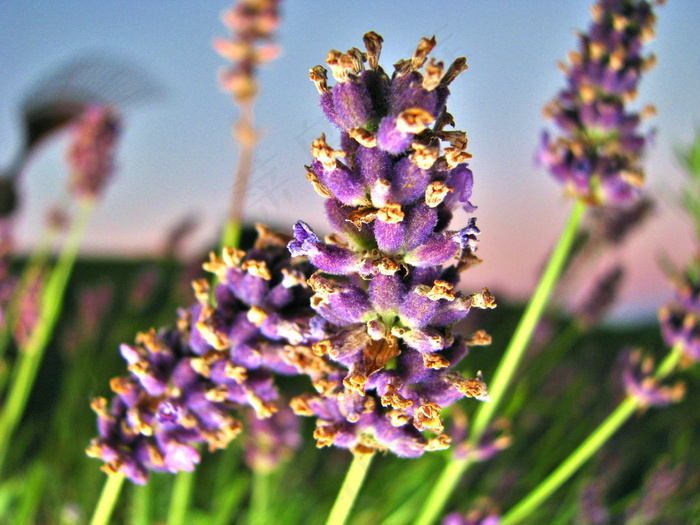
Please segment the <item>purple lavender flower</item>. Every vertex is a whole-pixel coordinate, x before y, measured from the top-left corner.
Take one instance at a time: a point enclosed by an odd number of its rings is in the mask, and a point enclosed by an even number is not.
[[[696,260],[688,267],[686,271],[678,273],[670,279],[675,289],[675,300],[661,308],[658,313],[662,334],[668,346],[682,345],[685,358],[689,361],[696,362],[700,360],[700,284],[698,280],[698,261]]]
[[[225,447],[241,430],[241,423],[234,418],[233,411],[240,407],[251,407],[258,418],[270,418],[278,409],[279,401],[272,373],[296,373],[296,368],[284,361],[285,346],[302,343],[311,334],[309,300],[310,292],[306,285],[307,276],[303,267],[292,266],[285,246],[288,240],[260,226],[260,236],[254,248],[246,254],[240,250],[224,249],[221,258],[213,254],[204,268],[216,275],[219,283],[215,289],[216,307],[210,303],[208,282],[202,280],[193,282],[197,303],[180,313],[177,327],[138,335],[135,345],[122,345],[121,352],[127,362],[130,376],[112,379],[111,386],[116,395],[109,406],[105,398],[97,398],[92,405],[98,416],[99,437],[94,440],[88,450],[89,455],[103,459],[106,471],[122,471],[135,483],[146,483],[149,470],[176,472],[182,470],[191,471],[199,461],[198,443],[206,443],[211,451]]]
[[[461,460],[469,457],[470,461],[475,462],[486,461],[492,458],[501,451],[509,447],[511,442],[510,425],[508,421],[504,419],[496,420],[484,433],[475,447],[468,442],[468,426],[466,414],[457,407],[453,409],[451,416],[452,420],[452,439],[455,444],[453,454],[457,459]]]
[[[28,275],[27,280],[18,303],[17,319],[14,328],[14,336],[19,348],[24,347],[31,337],[35,327],[39,320],[41,314],[42,300],[46,282],[45,278],[47,272],[41,268],[36,268]]]
[[[578,517],[579,522],[586,525],[606,525],[610,523],[611,519],[610,513],[605,504],[605,492],[607,487],[604,479],[594,479],[584,487],[580,495],[579,504],[580,511]]]
[[[617,298],[624,276],[624,270],[621,265],[616,264],[604,272],[596,281],[584,301],[577,309],[575,315],[579,323],[585,328],[593,326],[602,319],[615,302]]]
[[[653,361],[650,357],[644,357],[637,348],[623,353],[623,364],[622,379],[627,395],[637,400],[642,408],[646,408],[650,406],[665,406],[678,401],[682,399],[685,391],[685,386],[681,383],[677,383],[671,387],[659,385],[658,381],[654,378],[655,367]]]
[[[625,518],[625,523],[655,523],[672,522],[673,510],[665,516],[666,510],[680,507],[677,500],[673,501],[675,495],[683,490],[683,486],[689,484],[686,478],[685,468],[683,464],[671,466],[669,460],[665,458],[659,462],[648,476],[640,493],[640,497],[628,509]]]
[[[231,29],[233,36],[232,40],[222,39],[217,39],[214,44],[215,49],[223,56],[236,64],[221,74],[221,82],[224,89],[230,92],[237,103],[242,103],[251,99],[257,94],[257,84],[255,80],[255,71],[260,64],[273,60],[280,52],[273,39],[273,33],[279,23],[279,0],[239,0],[233,7],[225,12],[222,18],[225,24]]]
[[[272,471],[282,462],[288,460],[301,444],[301,437],[299,431],[299,420],[289,406],[284,405],[269,418],[261,419],[252,410],[246,411],[246,417],[248,433],[244,447],[246,464],[254,471]]]
[[[7,319],[6,311],[17,285],[17,278],[10,273],[11,254],[14,247],[14,241],[13,234],[14,226],[12,217],[0,217],[0,327],[3,327]]]
[[[642,74],[655,64],[655,56],[644,57],[641,53],[643,44],[652,38],[655,17],[651,3],[644,0],[600,0],[592,9],[593,21],[587,33],[579,35],[580,49],[569,54],[569,66],[562,65],[568,84],[545,108],[545,115],[554,120],[562,135],[554,139],[545,131],[538,155],[539,161],[550,169],[555,178],[566,185],[567,191],[593,205],[627,202],[639,194],[644,174],[639,162],[648,139],[637,130],[643,117],[654,115],[654,107],[648,106],[639,113],[629,110],[625,105],[636,97],[637,87]]]
[[[81,290],[79,297],[78,313],[76,317],[77,320],[74,325],[67,330],[64,339],[64,348],[69,353],[74,352],[80,345],[93,341],[99,333],[100,327],[107,317],[109,310],[112,306],[114,295],[114,289],[110,286],[102,285]]]
[[[498,525],[501,521],[500,515],[494,511],[489,511],[488,513],[479,509],[475,509],[465,514],[455,512],[448,515],[443,519],[442,525]]]
[[[100,196],[114,169],[114,153],[121,126],[120,119],[114,109],[108,106],[93,105],[87,107],[75,126],[74,139],[67,152],[67,161],[71,169],[70,180],[70,190],[78,199],[95,200]]]
[[[326,212],[334,233],[322,241],[307,223],[298,221],[288,248],[293,256],[306,256],[319,271],[309,279],[320,337],[304,352],[298,350],[294,361],[299,371],[310,374],[318,395],[302,395],[291,403],[297,414],[317,417],[316,439],[319,446],[334,445],[362,453],[387,450],[409,458],[449,445],[449,437],[442,433],[441,409],[466,396],[488,401],[488,394],[481,376],[469,380],[453,369],[474,342],[452,334],[452,327],[473,308],[493,308],[496,302],[487,289],[468,295],[456,290],[460,272],[475,262],[477,228],[474,217],[462,229],[449,229],[454,210],[474,211],[471,201],[473,176],[465,162],[468,158],[466,132],[444,129],[455,123],[445,108],[450,84],[466,66],[466,59],[457,59],[450,67],[427,57],[437,42],[423,37],[412,57],[397,63],[391,78],[378,63],[383,39],[373,31],[364,36],[366,52],[353,48],[345,53],[333,50],[326,57],[337,84],[328,86],[326,69],[318,65],[310,71],[319,93],[321,109],[340,130],[340,150],[328,145],[324,134],[310,146],[315,161],[307,168],[307,179],[326,200]]]

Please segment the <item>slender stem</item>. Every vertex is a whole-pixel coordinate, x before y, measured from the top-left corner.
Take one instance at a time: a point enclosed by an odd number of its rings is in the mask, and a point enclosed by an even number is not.
[[[354,457],[326,522],[326,525],[342,525],[346,522],[357,495],[363,483],[372,461],[373,455],[367,454],[357,454]]]
[[[90,525],[108,525],[115,505],[121,490],[125,477],[123,473],[118,472],[113,474],[109,474],[101,492],[100,498],[93,514]]]
[[[141,486],[133,485],[131,493],[130,502],[129,525],[148,525],[152,522],[150,517],[151,513],[151,503],[153,496],[152,485],[148,484]]]
[[[587,206],[581,201],[577,200],[572,210],[566,225],[542,275],[533,295],[529,302],[492,379],[488,384],[491,402],[481,404],[477,411],[473,425],[470,431],[470,441],[476,444],[483,434],[502,400],[503,396],[528,345],[566,262],[580,223]]]
[[[552,292],[566,262],[586,207],[584,203],[577,200],[572,209],[571,213],[537,286],[529,302],[491,381],[487,381],[491,401],[479,405],[474,422],[470,430],[469,440],[472,444],[477,443],[486,429],[499,405],[517,367],[520,362]],[[425,501],[414,525],[431,525],[442,512],[447,501],[470,463],[468,456],[462,459],[451,458]]]
[[[56,239],[57,230],[54,228],[48,228],[39,242],[37,247],[32,253],[22,271],[22,275],[12,296],[9,303],[5,309],[5,318],[0,331],[0,360],[4,357],[10,344],[13,331],[17,324],[20,301],[30,283],[31,277],[36,275],[39,270],[46,265],[50,252],[51,247]]]
[[[507,525],[517,523],[523,520],[576,472],[591,456],[597,452],[618,429],[631,417],[640,406],[639,401],[633,397],[626,397],[615,410],[563,463],[502,518],[501,525]],[[682,345],[676,345],[657,369],[655,376],[658,379],[663,379],[675,369],[682,355]]]
[[[256,468],[253,472],[251,498],[248,523],[251,525],[265,525],[273,520],[268,520],[270,497],[270,492],[271,472]]]
[[[448,462],[435,483],[422,508],[414,524],[415,525],[429,525],[433,523],[442,512],[448,499],[451,495],[458,483],[461,477],[467,469],[470,464],[468,456],[461,460],[453,459]]]
[[[237,133],[235,134],[239,144],[239,155],[230,199],[228,219],[221,237],[222,246],[238,246],[242,227],[245,200],[253,164],[256,143],[253,108],[254,100],[240,102],[241,112],[241,118],[237,125]]]
[[[188,523],[187,518],[189,508],[194,484],[195,473],[182,471],[177,473],[172,489],[166,525],[183,525]]]
[[[501,521],[502,525],[516,523],[522,520],[558,488],[610,438],[629,418],[638,409],[639,404],[636,399],[628,397],[616,409],[563,463],[534,490],[503,517]]]
[[[32,388],[47,345],[62,309],[64,295],[77,255],[94,207],[92,203],[83,202],[74,218],[67,238],[56,265],[49,278],[41,299],[41,314],[26,345],[20,349],[20,355],[18,359],[16,376],[14,376],[6,402],[0,414],[0,473],[3,470],[11,437],[21,418]]]

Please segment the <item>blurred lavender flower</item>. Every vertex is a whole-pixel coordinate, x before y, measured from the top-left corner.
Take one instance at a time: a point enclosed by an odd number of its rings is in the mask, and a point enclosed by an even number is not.
[[[500,515],[494,511],[488,511],[477,509],[475,509],[464,514],[456,512],[447,515],[443,520],[442,525],[498,525],[501,521]]]
[[[451,437],[454,444],[454,449],[453,453],[456,458],[461,460],[469,457],[470,462],[477,462],[486,461],[492,458],[501,451],[509,447],[511,442],[510,425],[508,421],[504,419],[497,420],[490,425],[481,437],[476,447],[471,446],[468,440],[468,423],[466,414],[456,406],[451,412],[452,426]]]
[[[576,520],[576,524],[587,525],[608,525],[610,522],[610,513],[606,507],[604,501],[604,493],[607,487],[602,479],[594,479],[583,488],[579,502],[579,513]]]
[[[42,305],[42,301],[46,280],[47,271],[42,268],[34,268],[34,271],[29,274],[18,301],[18,306],[17,319],[14,328],[14,336],[19,348],[23,348],[29,340],[40,317]]]
[[[591,327],[603,319],[616,300],[624,277],[624,271],[621,265],[616,264],[604,272],[596,281],[592,290],[590,290],[585,300],[575,312],[575,316],[585,329]]]
[[[257,140],[257,132],[254,125],[253,107],[258,90],[256,75],[258,66],[273,59],[279,54],[279,49],[274,40],[274,31],[279,23],[279,0],[238,0],[233,7],[224,13],[223,21],[232,31],[232,39],[217,39],[214,43],[214,48],[233,64],[220,75],[220,82],[223,90],[229,92],[241,111],[241,117],[234,127],[234,136],[240,147],[233,187],[230,196],[228,218],[222,238],[224,243],[237,245],[243,220],[245,197],[248,191],[248,184],[254,160],[254,150]]]
[[[223,21],[233,33],[233,39],[217,39],[214,43],[215,50],[236,65],[222,73],[221,78],[222,87],[231,94],[234,100],[240,105],[257,95],[256,68],[261,64],[272,60],[279,55],[279,48],[274,42],[274,32],[279,24],[279,0],[238,0],[234,6],[223,14]]]
[[[13,232],[14,227],[12,218],[4,217],[0,217],[0,327],[2,327],[7,320],[7,308],[17,285],[17,278],[11,274],[10,269],[11,256],[14,245]]]
[[[75,325],[68,330],[64,339],[64,348],[71,353],[82,344],[93,342],[98,334],[102,324],[107,317],[109,310],[112,306],[114,295],[114,290],[112,286],[104,285],[99,285],[81,290],[78,301],[78,311]]]
[[[206,443],[210,450],[224,448],[241,430],[241,423],[232,416],[233,409],[251,406],[259,418],[268,418],[277,411],[277,392],[271,373],[297,373],[282,357],[285,346],[299,344],[309,336],[311,312],[308,306],[310,293],[303,268],[291,266],[285,246],[288,240],[261,226],[259,240],[248,254],[238,250],[224,249],[221,257],[213,255],[204,268],[216,275],[219,283],[215,289],[216,307],[211,303],[208,286],[205,280],[193,282],[197,303],[181,312],[177,327],[138,335],[136,346],[122,345],[121,352],[129,366],[130,376],[112,380],[111,386],[116,395],[109,407],[106,398],[97,398],[92,405],[97,414],[100,437],[94,439],[88,450],[89,455],[103,459],[107,471],[122,471],[135,483],[146,483],[149,470],[176,472],[180,470],[191,471],[200,460],[195,444]]]
[[[593,22],[587,33],[579,35],[580,49],[569,54],[569,66],[561,65],[569,84],[545,108],[545,115],[553,119],[562,134],[554,140],[545,131],[538,155],[539,161],[549,168],[555,178],[566,184],[567,191],[593,205],[626,202],[638,196],[643,180],[643,171],[639,162],[648,139],[639,133],[638,128],[643,117],[654,115],[655,109],[648,105],[639,114],[629,110],[625,105],[636,97],[638,84],[642,74],[655,64],[655,56],[644,57],[641,53],[643,44],[653,37],[655,20],[652,6],[656,3],[643,0],[601,0],[592,7]]]
[[[13,213],[18,203],[18,197],[16,187],[17,181],[29,160],[43,142],[82,115],[90,105],[123,107],[151,100],[162,94],[162,89],[149,74],[129,62],[103,55],[86,55],[74,58],[61,64],[54,70],[45,75],[25,94],[21,109],[21,120],[23,140],[13,160],[8,167],[0,171],[0,218]]]
[[[468,380],[453,368],[466,354],[469,345],[486,343],[484,338],[469,340],[452,334],[452,326],[467,315],[471,308],[493,308],[496,302],[487,289],[469,296],[455,290],[460,272],[475,263],[477,229],[474,217],[460,230],[447,229],[456,208],[471,212],[472,174],[465,163],[468,158],[466,132],[444,130],[455,123],[445,107],[450,84],[467,66],[464,58],[457,59],[449,68],[427,56],[437,42],[423,37],[411,59],[399,61],[391,78],[378,63],[383,39],[373,31],[364,36],[366,53],[354,48],[345,53],[331,50],[326,59],[337,82],[332,88],[327,83],[327,70],[321,66],[313,67],[310,76],[319,91],[321,108],[332,123],[341,129],[341,150],[332,149],[323,135],[312,143],[313,164],[307,168],[307,179],[326,200],[326,212],[334,233],[322,241],[306,223],[298,221],[289,248],[292,256],[306,256],[319,271],[308,282],[315,293],[311,303],[318,315],[315,321],[327,334],[311,346],[312,353],[330,362],[327,378],[314,377],[320,367],[314,363],[311,374],[319,395],[298,397],[292,405],[299,414],[317,416],[316,438],[319,446],[334,445],[362,453],[388,449],[401,456],[414,456],[449,445],[449,438],[443,432],[440,410],[465,396],[488,401],[488,394],[481,376]],[[424,430],[438,435],[426,440]],[[441,141],[449,143],[442,152]]]
[[[639,349],[631,349],[623,353],[622,358],[623,364],[622,379],[627,395],[637,400],[641,408],[645,409],[650,406],[665,406],[681,400],[685,392],[685,386],[681,383],[677,383],[671,387],[667,386],[661,386],[654,377],[655,367],[651,357],[644,357]]]
[[[643,196],[627,205],[601,206],[595,209],[591,216],[592,222],[591,237],[613,245],[620,245],[628,238],[630,234],[644,224],[646,220],[654,213],[655,205],[653,198],[647,195]]]
[[[289,459],[297,448],[301,445],[301,436],[299,432],[299,419],[288,406],[283,406],[269,418],[261,419],[252,411],[246,411],[247,431],[246,442],[244,446],[246,463],[254,472],[268,472],[274,470],[280,463]]]
[[[183,217],[174,224],[168,231],[163,246],[162,253],[165,258],[177,258],[182,257],[183,245],[196,229],[198,226],[198,218],[193,214],[188,214]]]
[[[682,486],[685,480],[683,464],[672,468],[667,459],[661,461],[647,478],[640,493],[640,498],[630,506],[625,517],[625,523],[629,525],[639,525],[670,522],[670,516],[664,518],[664,510],[670,507],[669,501]]]
[[[139,311],[144,310],[151,301],[155,292],[158,288],[160,283],[164,277],[161,268],[154,266],[150,266],[141,270],[137,275],[131,289],[127,302],[130,308],[135,311]]]
[[[70,190],[78,200],[94,201],[99,198],[114,169],[114,154],[121,127],[121,121],[114,109],[108,106],[91,105],[84,112],[80,118],[75,124],[73,141],[68,150],[66,158],[70,168]]]
[[[671,346],[681,343],[686,360],[696,362],[700,360],[700,299],[699,260],[697,259],[683,272],[678,272],[670,279],[675,290],[675,300],[659,309],[659,317],[662,333],[666,343]]]

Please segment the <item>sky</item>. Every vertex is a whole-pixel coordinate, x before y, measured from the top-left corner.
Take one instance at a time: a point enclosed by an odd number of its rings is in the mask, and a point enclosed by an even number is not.
[[[565,221],[571,204],[545,170],[534,165],[533,158],[542,130],[550,126],[542,120],[542,108],[565,84],[556,63],[576,46],[575,31],[589,27],[589,2],[553,0],[463,1],[342,1],[300,0],[283,2],[283,20],[277,35],[283,54],[260,72],[261,91],[255,110],[260,135],[245,216],[288,232],[295,221],[302,218],[320,232],[327,231],[320,198],[306,181],[304,165],[310,163],[310,143],[323,132],[335,139],[332,126],[322,118],[313,84],[308,79],[308,68],[323,63],[328,50],[362,47],[362,35],[372,29],[385,37],[381,61],[386,67],[411,54],[421,36],[435,35],[439,44],[432,55],[448,63],[458,56],[467,56],[469,69],[454,82],[448,107],[460,129],[467,131],[475,181],[473,199],[481,233],[479,255],[485,262],[464,276],[464,286],[475,291],[485,286],[513,298],[523,298],[533,289],[539,269]],[[124,109],[125,131],[117,157],[118,171],[96,213],[85,240],[85,254],[157,254],[169,228],[190,213],[200,221],[191,249],[213,241],[226,212],[237,153],[230,131],[238,110],[218,87],[217,74],[227,63],[212,50],[212,39],[229,35],[219,16],[232,2],[210,0],[61,0],[0,0],[0,166],[9,163],[19,142],[18,108],[26,93],[43,74],[76,55],[102,53],[132,62],[150,73],[163,88],[163,96],[146,105]],[[690,143],[700,120],[700,72],[696,34],[700,16],[700,1],[675,0],[658,9],[657,38],[647,48],[658,56],[658,66],[641,81],[639,104],[655,104],[659,114],[648,123],[656,129],[656,139],[646,158],[648,192],[658,200],[656,216],[629,243],[598,261],[584,285],[567,293],[570,305],[580,301],[592,279],[614,261],[625,264],[627,277],[615,318],[622,320],[650,316],[670,294],[657,259],[662,254],[681,264],[692,254],[692,229],[675,202],[682,176],[672,148]],[[68,140],[63,135],[42,147],[22,177],[23,208],[16,224],[20,248],[29,249],[41,234],[45,212],[65,187],[66,173],[63,157]]]

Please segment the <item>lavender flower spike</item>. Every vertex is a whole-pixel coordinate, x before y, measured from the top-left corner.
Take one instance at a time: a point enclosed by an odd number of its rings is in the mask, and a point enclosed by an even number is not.
[[[698,267],[700,261],[696,258],[686,270],[672,277],[672,283],[675,289],[675,299],[660,309],[658,314],[663,336],[667,345],[671,347],[681,343],[685,360],[690,363],[700,361],[700,283],[698,283]]]
[[[539,161],[550,169],[555,178],[566,185],[567,191],[593,205],[628,202],[639,195],[644,176],[640,160],[649,139],[638,131],[641,120],[656,113],[652,106],[647,106],[639,114],[627,108],[627,104],[636,97],[638,85],[643,73],[653,67],[656,58],[652,55],[644,56],[640,53],[644,43],[653,38],[655,19],[653,4],[662,2],[649,2],[645,0],[600,0],[592,8],[593,21],[588,32],[579,35],[580,47],[569,54],[569,65],[560,65],[567,77],[567,86],[544,109],[545,116],[552,119],[561,132],[560,136],[553,138],[545,131],[538,155]]]
[[[98,416],[99,435],[88,449],[88,454],[103,459],[107,471],[122,471],[135,483],[145,483],[151,470],[172,472],[192,470],[199,461],[199,454],[194,445],[205,442],[210,450],[223,448],[240,433],[242,425],[234,415],[237,409],[249,407],[256,418],[265,419],[278,412],[280,404],[272,373],[294,374],[298,370],[283,359],[285,347],[302,343],[310,336],[310,292],[306,284],[308,274],[303,266],[292,266],[285,246],[288,240],[259,225],[259,240],[249,253],[226,248],[220,257],[213,254],[204,268],[218,276],[215,306],[210,300],[207,280],[193,282],[197,303],[182,311],[176,327],[138,335],[135,345],[122,345],[121,352],[128,365],[129,376],[113,379],[110,386],[115,394],[110,406],[105,398],[97,398],[92,405]]]
[[[317,417],[316,437],[318,446],[339,446],[360,454],[386,449],[406,458],[449,446],[450,438],[443,431],[441,409],[466,396],[488,401],[488,392],[480,374],[469,380],[453,369],[471,346],[488,341],[486,336],[469,339],[453,335],[452,326],[466,316],[471,308],[493,308],[496,302],[487,289],[468,295],[456,289],[460,272],[478,261],[474,254],[478,232],[473,216],[464,228],[450,229],[450,222],[457,207],[470,213],[473,176],[466,163],[468,159],[466,132],[445,129],[455,124],[446,107],[450,84],[466,66],[466,59],[457,59],[450,67],[427,57],[436,44],[435,39],[422,38],[411,58],[397,63],[390,77],[378,63],[383,39],[372,31],[364,36],[365,52],[353,48],[344,53],[332,49],[326,60],[337,83],[329,87],[327,71],[320,65],[313,68],[310,75],[319,92],[321,109],[340,130],[340,149],[334,148],[323,134],[310,145],[314,161],[307,168],[307,178],[326,201],[326,212],[334,233],[322,241],[306,223],[298,221],[288,247],[293,256],[305,255],[319,271],[308,280],[314,295],[310,303],[316,312],[317,339],[288,358],[301,372],[310,375],[317,392],[293,399],[292,406],[298,414]]]
[[[114,153],[121,126],[120,119],[114,110],[108,106],[92,105],[87,108],[75,126],[75,135],[74,140],[67,152],[67,160],[71,170],[71,177],[70,181],[71,191],[78,199],[95,200],[100,196],[106,184],[114,170]]]
[[[685,384],[677,383],[671,387],[659,385],[657,380],[653,377],[654,369],[653,360],[649,357],[643,357],[640,350],[629,350],[623,354],[624,364],[622,378],[625,389],[629,396],[637,399],[642,409],[651,406],[665,406],[681,400],[685,392]]]

